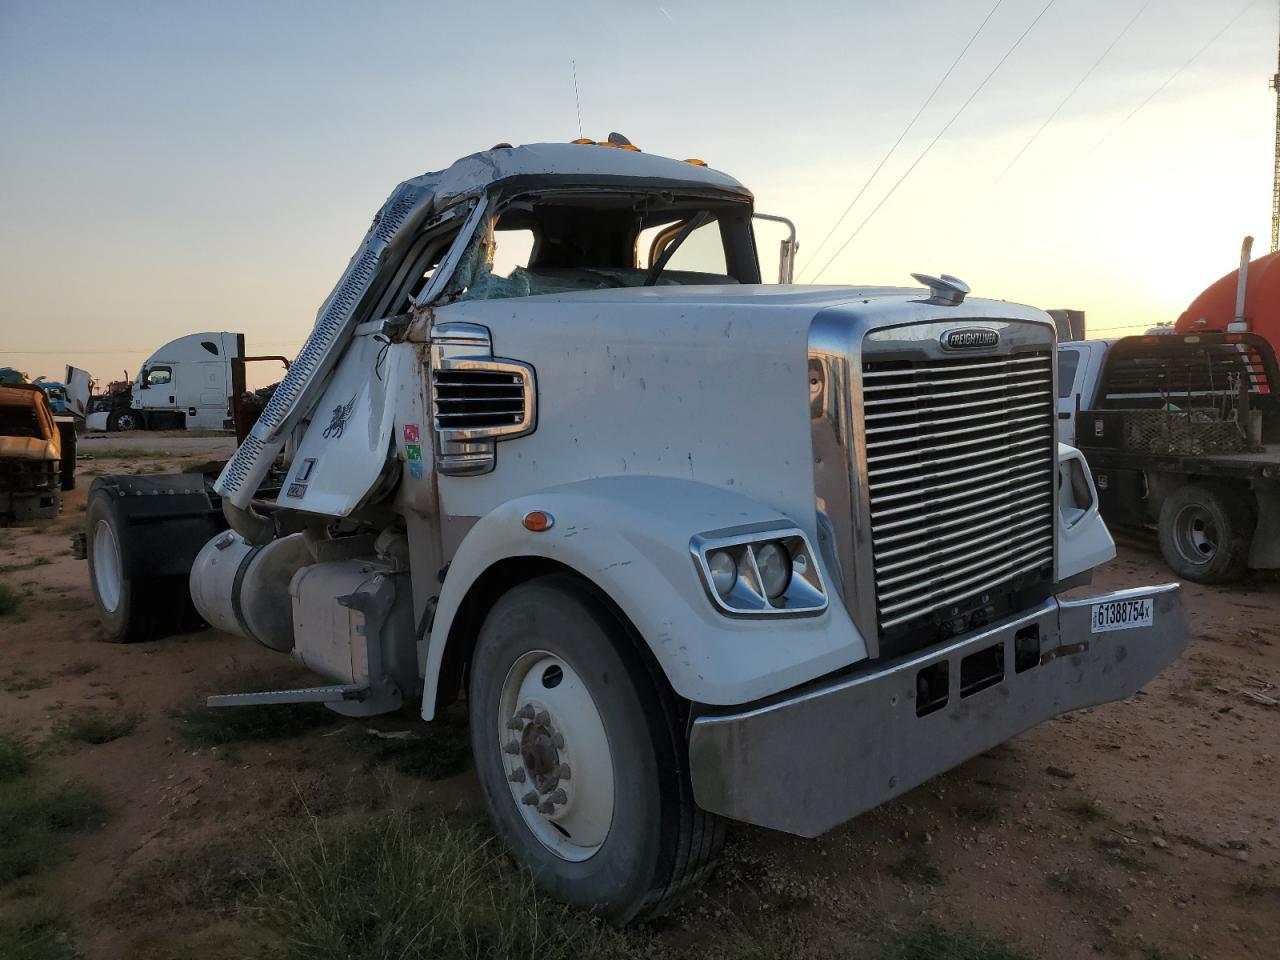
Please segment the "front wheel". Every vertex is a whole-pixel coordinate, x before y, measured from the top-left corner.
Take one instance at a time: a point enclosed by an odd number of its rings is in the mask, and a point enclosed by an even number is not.
[[[112,432],[126,432],[141,429],[142,422],[139,414],[128,408],[118,408],[110,412],[107,423],[107,431]]]
[[[514,855],[531,868],[537,883],[558,899],[596,911],[616,925],[663,912],[711,868],[723,841],[724,821],[695,807],[688,776],[687,755],[676,698],[646,664],[617,616],[589,586],[566,574],[532,580],[511,590],[494,605],[481,630],[470,671],[469,701],[472,748],[484,797],[497,831]]]
[[[1245,574],[1253,532],[1253,518],[1242,494],[1226,487],[1204,484],[1188,484],[1176,489],[1165,498],[1158,517],[1158,536],[1161,550],[1169,566],[1181,577],[1196,583],[1219,584],[1237,581]]]

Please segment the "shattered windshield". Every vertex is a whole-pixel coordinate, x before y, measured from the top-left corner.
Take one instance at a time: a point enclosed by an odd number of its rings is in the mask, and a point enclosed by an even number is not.
[[[749,206],[744,202],[692,197],[681,198],[666,193],[653,195],[562,195],[514,199],[474,235],[450,282],[448,294],[452,300],[484,300],[607,289],[655,286],[759,283],[759,270],[752,238]]]

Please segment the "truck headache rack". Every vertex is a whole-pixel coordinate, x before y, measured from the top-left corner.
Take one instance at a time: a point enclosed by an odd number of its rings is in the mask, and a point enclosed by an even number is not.
[[[1196,407],[1218,408],[1224,399],[1235,399],[1242,381],[1252,397],[1272,396],[1276,373],[1269,351],[1260,347],[1254,335],[1227,336],[1205,332],[1191,337],[1169,336],[1135,337],[1117,342],[1108,355],[1096,404],[1101,409],[1161,409],[1172,403],[1181,408]]]
[[[1273,352],[1254,335],[1206,333],[1187,336],[1128,337],[1112,346],[1100,379],[1095,409],[1077,413],[1078,442],[1084,447],[1123,450],[1145,455],[1204,455],[1242,453],[1257,449],[1263,441],[1263,412],[1276,409],[1273,387],[1277,376]]]

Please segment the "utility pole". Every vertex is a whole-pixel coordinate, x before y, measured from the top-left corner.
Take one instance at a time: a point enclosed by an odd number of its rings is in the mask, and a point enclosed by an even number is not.
[[[1280,52],[1278,52],[1277,73],[1273,76],[1270,86],[1277,94],[1276,138],[1274,153],[1273,200],[1271,226],[1271,252],[1274,253],[1280,250]]]

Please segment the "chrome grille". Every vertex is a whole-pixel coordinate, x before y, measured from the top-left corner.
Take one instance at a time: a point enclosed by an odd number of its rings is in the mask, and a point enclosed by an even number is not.
[[[965,611],[988,592],[1051,574],[1054,544],[1055,429],[1051,354],[1048,349],[1005,356],[917,360],[866,359],[863,366],[864,441],[878,622],[881,632],[902,627],[927,616],[940,620]]]

